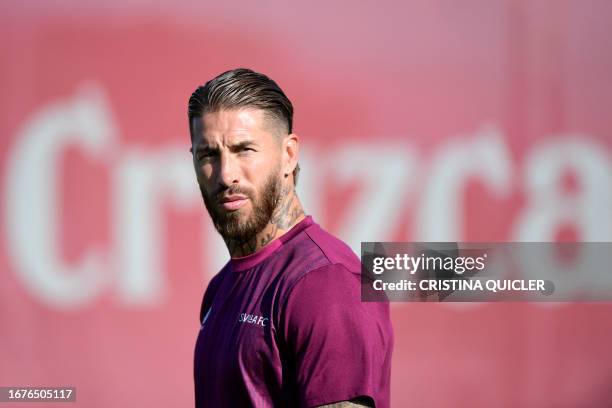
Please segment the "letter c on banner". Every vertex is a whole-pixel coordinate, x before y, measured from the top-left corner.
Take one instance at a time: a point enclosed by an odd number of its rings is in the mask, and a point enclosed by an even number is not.
[[[56,103],[43,109],[27,122],[17,136],[9,156],[6,176],[5,205],[5,221],[9,255],[16,275],[36,298],[53,307],[69,308],[84,304],[98,294],[103,287],[103,254],[100,248],[89,248],[83,255],[80,262],[69,265],[61,260],[57,227],[60,212],[58,194],[60,190],[58,180],[59,156],[69,146],[77,146],[93,157],[106,153],[111,146],[115,133],[110,114],[99,87],[89,86],[79,90],[72,100]]]

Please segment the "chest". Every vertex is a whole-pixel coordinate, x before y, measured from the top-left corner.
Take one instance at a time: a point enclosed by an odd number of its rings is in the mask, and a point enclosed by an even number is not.
[[[272,290],[255,290],[251,285],[235,284],[224,287],[216,294],[204,317],[199,333],[196,345],[196,364],[207,371],[212,370],[217,378],[232,382],[245,382],[258,381],[280,371],[280,358],[276,342],[276,330],[273,317],[275,298]]]

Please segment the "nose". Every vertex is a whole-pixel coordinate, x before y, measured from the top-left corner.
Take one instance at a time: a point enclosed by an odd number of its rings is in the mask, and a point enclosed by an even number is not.
[[[229,152],[222,152],[220,156],[220,181],[223,185],[228,187],[239,182],[239,173],[237,164]]]

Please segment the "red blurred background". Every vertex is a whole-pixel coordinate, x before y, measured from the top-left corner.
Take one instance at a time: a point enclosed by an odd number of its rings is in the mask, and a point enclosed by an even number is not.
[[[612,3],[605,1],[493,1],[325,2],[289,3],[275,0],[215,6],[193,1],[147,3],[143,1],[0,1],[0,212],[0,386],[77,386],[77,407],[176,407],[193,405],[192,361],[201,297],[209,280],[229,256],[209,222],[197,188],[188,150],[187,101],[193,89],[224,70],[242,66],[264,72],[279,83],[296,107],[295,128],[302,141],[300,193],[308,213],[358,251],[360,241],[392,240],[445,241],[612,241],[612,98],[610,30]],[[604,303],[401,304],[391,307],[396,336],[392,380],[393,407],[612,407],[612,306]]]

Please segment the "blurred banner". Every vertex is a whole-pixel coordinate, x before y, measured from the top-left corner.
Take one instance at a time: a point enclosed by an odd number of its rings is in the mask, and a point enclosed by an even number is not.
[[[91,2],[0,1],[0,386],[77,387],[77,402],[47,406],[120,407],[184,407],[194,405],[192,363],[201,298],[209,280],[229,257],[208,219],[192,169],[187,122],[187,98],[196,87],[221,72],[241,65],[266,73],[280,84],[296,107],[295,128],[301,139],[299,192],[307,211],[325,228],[344,239],[359,253],[360,241],[612,241],[612,50],[610,42],[611,1],[524,1],[284,2],[275,0],[211,6],[195,1],[148,4],[142,0]],[[396,407],[612,407],[612,305],[604,303],[394,303],[392,307],[395,336],[391,403]]]

